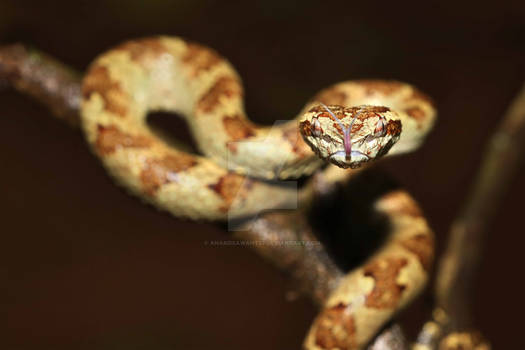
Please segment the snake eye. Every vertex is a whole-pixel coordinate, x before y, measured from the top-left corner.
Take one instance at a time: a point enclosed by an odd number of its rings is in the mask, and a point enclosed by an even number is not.
[[[377,137],[381,137],[385,135],[386,131],[386,118],[382,116],[376,115],[380,118],[379,119],[374,130],[374,136]]]
[[[319,120],[316,118],[313,120],[312,133],[315,137],[319,137],[321,135],[322,129]]]

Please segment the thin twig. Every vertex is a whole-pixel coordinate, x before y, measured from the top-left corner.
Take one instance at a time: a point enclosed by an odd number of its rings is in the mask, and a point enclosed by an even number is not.
[[[472,294],[473,282],[477,274],[483,251],[483,244],[491,223],[511,180],[522,162],[525,146],[525,86],[523,86],[503,118],[499,127],[490,139],[479,171],[469,196],[458,216],[453,222],[450,233],[449,244],[439,266],[436,285],[436,297],[437,305],[443,308],[449,316],[452,330],[471,327],[470,302]]]
[[[315,236],[302,211],[294,211],[269,213],[249,221],[249,228],[234,233],[234,235],[243,240],[255,243],[261,242],[264,244],[254,244],[253,249],[268,261],[291,276],[296,285],[294,289],[301,294],[310,296],[313,301],[320,306],[322,305],[330,293],[338,284],[340,279],[344,274],[336,265]],[[290,292],[289,298],[293,298],[296,292]]]
[[[80,74],[47,55],[19,44],[9,46],[0,47],[0,85],[12,85],[22,93],[30,95],[51,109],[53,115],[74,127],[80,126],[80,120],[78,112],[81,99]]]

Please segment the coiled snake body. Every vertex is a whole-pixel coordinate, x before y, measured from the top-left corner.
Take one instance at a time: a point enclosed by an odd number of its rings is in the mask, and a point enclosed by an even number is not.
[[[243,108],[243,92],[238,75],[226,60],[208,48],[172,37],[157,37],[127,42],[100,56],[91,66],[83,82],[82,120],[85,134],[90,145],[116,180],[133,193],[176,216],[194,219],[215,220],[248,216],[269,208],[281,208],[297,201],[298,191],[256,178],[274,180],[310,174],[323,163],[317,155],[344,167],[353,167],[386,154],[398,154],[416,149],[431,128],[435,118],[435,111],[428,98],[410,85],[391,81],[359,81],[339,83],[322,91],[307,104],[295,120],[272,127],[256,126],[246,118]],[[397,193],[376,203],[377,210],[388,215],[391,222],[391,235],[382,248],[361,267],[350,272],[328,299],[324,309],[315,321],[305,342],[306,349],[358,349],[363,347],[387,320],[417,294],[425,283],[433,252],[432,234],[416,204],[404,194]],[[178,112],[184,116],[203,156],[190,154],[163,141],[148,128],[145,121],[148,111],[165,110]]]

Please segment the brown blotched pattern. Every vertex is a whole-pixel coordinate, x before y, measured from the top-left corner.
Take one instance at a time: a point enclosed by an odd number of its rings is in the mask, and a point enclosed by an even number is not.
[[[135,41],[130,41],[126,42],[119,46],[114,49],[116,51],[125,51],[129,53],[131,60],[132,60],[138,63],[142,63],[149,58],[155,58],[159,56],[167,51],[159,38],[148,38]]]
[[[400,271],[407,263],[406,258],[386,257],[376,259],[364,267],[364,275],[367,277],[372,277],[374,280],[374,288],[366,297],[365,306],[380,309],[395,308],[397,305],[402,293],[406,286],[397,284],[397,279]]]
[[[197,107],[199,110],[207,113],[212,112],[221,101],[221,97],[227,99],[236,96],[242,96],[242,90],[240,86],[240,82],[232,77],[228,76],[224,76],[217,79],[214,85],[202,96],[197,105]]]
[[[370,118],[379,116],[376,114],[390,112],[390,108],[382,106],[367,106],[366,108],[358,107],[329,106],[330,109],[339,120],[346,118],[346,113],[353,117],[355,116],[357,120],[363,121]],[[319,105],[312,108],[308,111],[318,113],[317,118],[328,118],[334,121],[333,127],[341,134],[343,133],[342,129],[340,125],[331,114],[326,111],[324,107]],[[389,120],[386,126],[386,133],[390,135],[400,135],[402,128],[400,120]],[[362,128],[363,124],[358,123],[352,125],[351,133],[355,133]]]
[[[336,86],[331,88],[323,90],[323,91],[314,97],[313,101],[318,101],[327,105],[344,105],[348,97],[347,93],[341,90]]]
[[[140,135],[136,136],[123,132],[114,125],[106,126],[98,125],[97,130],[98,131],[97,138],[95,142],[95,150],[101,155],[107,155],[113,153],[119,148],[142,148],[150,146],[152,142],[152,140],[145,136]]]
[[[332,349],[336,348],[340,350],[348,350],[355,349],[357,345],[355,338],[355,334],[356,330],[355,323],[352,313],[347,311],[348,306],[342,303],[324,310],[319,316],[315,336],[315,344],[323,349]]]
[[[244,176],[231,172],[226,175],[222,176],[217,183],[209,185],[207,186],[214,191],[223,199],[224,203],[219,209],[223,212],[228,212],[233,202],[237,197],[237,196],[241,195],[240,191],[243,187],[250,188],[253,182]]]
[[[346,113],[353,118],[355,115],[357,120],[364,120],[373,117],[378,116],[374,113],[382,113],[391,111],[388,107],[378,106],[355,107],[346,107],[334,105],[329,105],[328,107],[335,116],[340,119],[347,118]],[[313,112],[318,113],[317,118],[328,118],[335,121],[334,117],[329,113],[325,110],[324,106],[319,105],[311,108],[308,112]]]
[[[163,185],[170,182],[175,181],[177,173],[184,171],[196,165],[197,161],[194,157],[181,153],[176,156],[169,155],[159,159],[148,160],[145,167],[140,173],[140,177],[143,187],[145,193],[149,195],[154,195],[157,190]]]
[[[209,70],[222,61],[222,58],[214,51],[210,49],[194,43],[187,43],[187,50],[185,54],[182,58],[182,62],[186,64],[190,67],[191,71],[191,75],[194,77],[201,73]]]
[[[403,84],[399,82],[394,81],[372,80],[358,80],[359,85],[365,87],[367,95],[372,95],[378,92],[385,95],[390,95],[402,88]]]
[[[327,119],[328,118],[332,117],[330,115],[322,105],[316,105],[312,107],[308,110],[308,112],[317,113],[326,114]],[[332,105],[328,105],[329,109],[331,106]]]
[[[311,136],[312,134],[312,127],[311,123],[307,120],[305,120],[299,123],[299,129],[303,135],[307,136]]]
[[[434,108],[435,106],[435,104],[432,98],[420,91],[414,88],[410,97],[407,99],[408,101],[413,100],[421,100],[426,102],[431,106]]]
[[[416,121],[418,125],[418,128],[421,128],[423,124],[426,119],[426,113],[419,107],[412,107],[404,110],[405,114],[406,113]]]
[[[295,124],[293,126],[283,131],[283,138],[289,143],[292,148],[293,152],[297,154],[301,157],[305,156],[310,154],[309,149],[305,142],[301,136],[298,128],[297,128]],[[303,125],[299,127],[304,127]]]
[[[223,124],[226,132],[229,136],[231,141],[237,141],[242,140],[255,135],[254,127],[252,123],[247,120],[239,115],[232,116],[227,116],[223,118]]]
[[[400,120],[389,120],[386,126],[386,134],[391,135],[400,135],[400,134],[402,130],[402,125]]]
[[[368,106],[367,109],[367,111],[374,113],[382,113],[389,112],[392,110],[388,107],[384,106]]]
[[[411,237],[400,242],[403,247],[417,256],[424,270],[428,272],[430,270],[431,264],[433,260],[434,254],[434,241],[433,237],[427,234],[419,234]]]
[[[339,134],[343,137],[344,133],[344,132],[340,124],[338,123],[334,123],[333,122],[332,127],[337,130]],[[351,133],[355,133],[359,131],[363,126],[363,124],[353,124],[352,126]]]
[[[119,116],[125,116],[127,112],[127,107],[129,103],[129,97],[122,89],[119,82],[111,81],[109,71],[105,66],[95,65],[89,71],[84,80],[82,89],[83,99],[89,99],[94,92],[100,95],[104,102],[104,108],[109,112]]]

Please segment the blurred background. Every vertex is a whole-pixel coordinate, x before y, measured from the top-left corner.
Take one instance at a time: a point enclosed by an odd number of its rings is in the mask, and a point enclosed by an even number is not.
[[[8,319],[0,345],[6,349],[285,349],[298,349],[317,310],[305,297],[288,303],[284,295],[293,288],[283,275],[246,248],[205,246],[205,241],[229,238],[215,225],[178,220],[145,205],[114,185],[88,150],[80,134],[53,118],[43,106],[10,90],[0,95],[1,218],[3,248],[2,285],[2,308]],[[263,123],[294,117],[304,103],[320,89],[338,81],[360,78],[396,79],[414,84],[435,99],[440,119],[423,148],[415,153],[382,162],[377,166],[392,175],[419,201],[438,237],[439,252],[444,246],[450,225],[466,197],[486,143],[512,97],[525,80],[525,6],[523,1],[473,2],[400,2],[242,1],[44,1],[0,0],[0,44],[23,42],[34,46],[83,71],[94,57],[123,40],[156,34],[179,35],[216,49],[236,66],[245,83],[247,112],[254,120]],[[524,224],[525,171],[523,165],[491,227],[480,279],[472,296],[477,324],[497,349],[525,349]],[[414,335],[426,316],[420,300],[400,317],[409,335]]]

